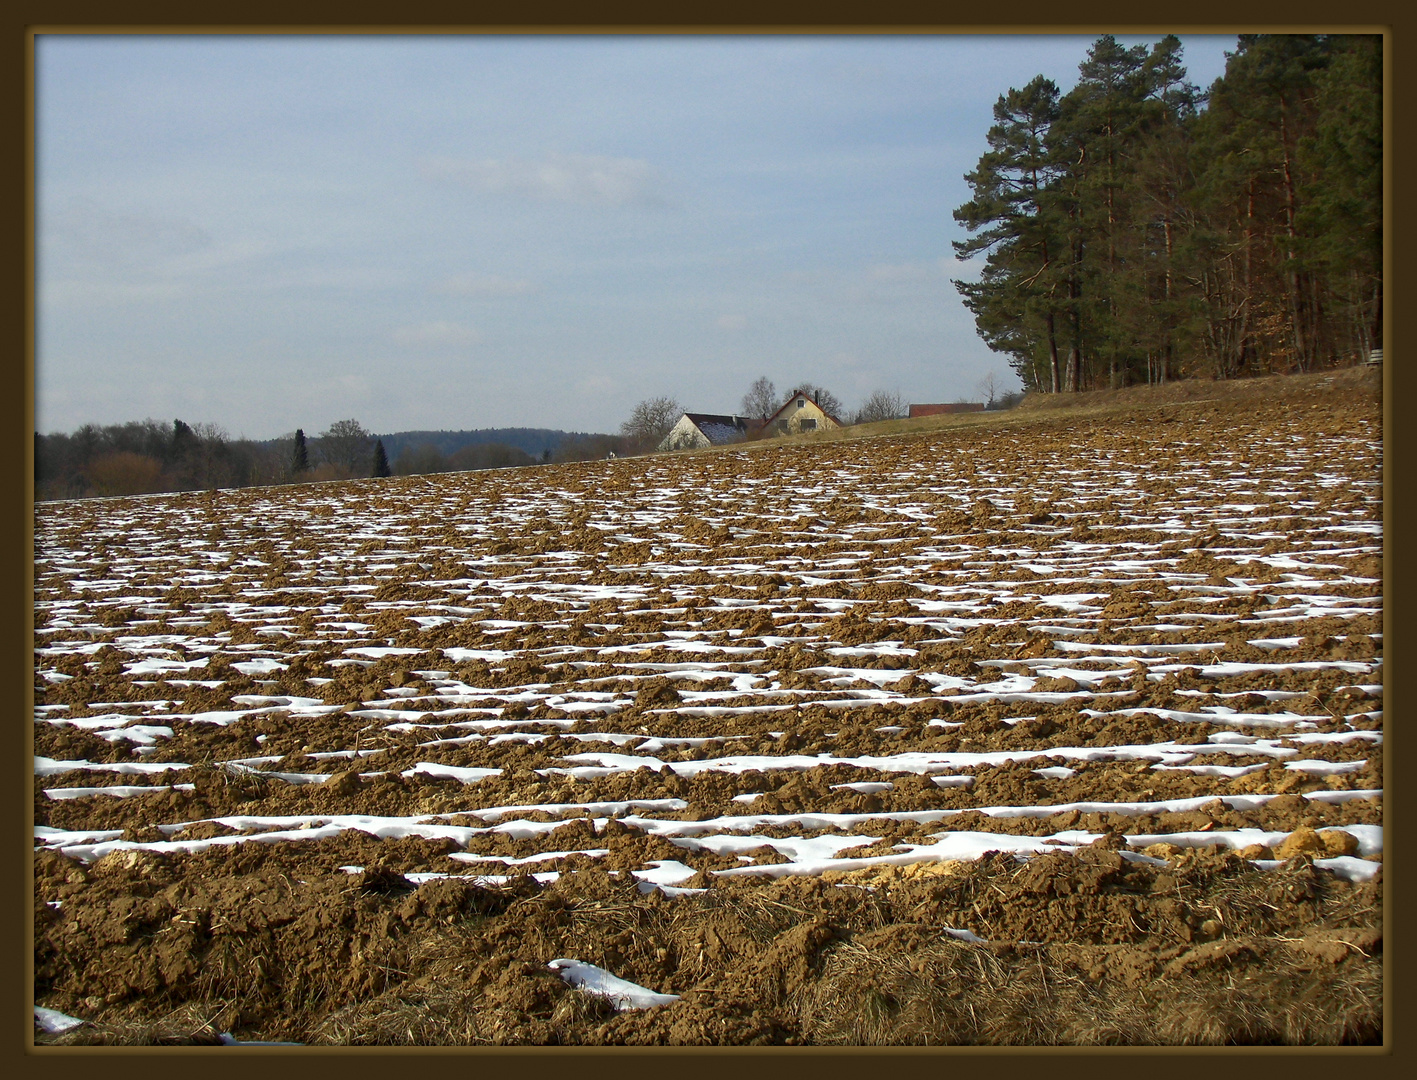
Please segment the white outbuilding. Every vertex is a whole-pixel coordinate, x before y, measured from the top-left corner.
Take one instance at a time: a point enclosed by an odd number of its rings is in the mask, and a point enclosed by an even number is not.
[[[710,446],[725,445],[742,441],[762,427],[762,421],[734,415],[703,414],[685,412],[657,447],[661,451],[669,451],[704,448]]]

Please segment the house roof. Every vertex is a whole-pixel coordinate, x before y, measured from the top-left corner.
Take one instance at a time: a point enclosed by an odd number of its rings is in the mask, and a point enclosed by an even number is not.
[[[740,416],[732,415],[692,413],[687,412],[683,415],[690,420],[712,445],[721,445],[741,440],[746,433],[761,426],[761,422]]]
[[[763,421],[764,426],[770,424],[783,413],[800,397],[809,401],[815,406],[829,419],[838,426],[842,426],[842,422],[837,417],[833,416],[820,406],[810,394],[799,392],[793,394],[776,412]]]

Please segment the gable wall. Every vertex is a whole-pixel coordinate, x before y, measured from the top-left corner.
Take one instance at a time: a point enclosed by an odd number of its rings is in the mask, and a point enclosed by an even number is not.
[[[794,398],[785,409],[780,411],[770,428],[770,434],[799,434],[803,429],[801,421],[806,419],[815,421],[815,430],[824,430],[840,426],[808,397],[801,408],[796,407]]]
[[[709,441],[687,415],[683,415],[659,445],[658,450],[675,450],[703,448],[711,445]]]

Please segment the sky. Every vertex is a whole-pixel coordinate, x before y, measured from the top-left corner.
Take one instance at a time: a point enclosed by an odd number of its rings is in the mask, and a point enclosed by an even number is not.
[[[45,35],[36,40],[36,430],[47,432],[148,418],[217,424],[234,437],[270,438],[352,417],[374,432],[523,426],[613,432],[642,399],[669,396],[693,412],[733,412],[759,375],[786,392],[802,380],[828,388],[851,410],[878,388],[916,402],[979,400],[982,381],[1017,388],[1005,358],[984,346],[951,280],[976,278],[979,265],[957,262],[949,242],[966,237],[951,213],[971,195],[963,177],[980,159],[997,97],[1042,73],[1069,90],[1094,36],[83,36]],[[1204,88],[1220,76],[1236,36],[1182,36],[1191,81]],[[1118,36],[1128,46],[1157,36]]]

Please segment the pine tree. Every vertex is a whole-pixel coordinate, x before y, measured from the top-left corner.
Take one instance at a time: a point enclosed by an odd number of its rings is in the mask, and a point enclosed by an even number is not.
[[[1270,371],[1302,371],[1359,360],[1382,342],[1382,39],[1376,36],[1242,35],[1223,75],[1204,96],[1186,79],[1180,40],[1170,34],[1150,47],[1124,48],[1108,35],[1093,43],[1073,90],[1061,98],[1044,77],[999,98],[987,151],[968,178],[974,197],[953,215],[974,236],[953,246],[960,257],[987,256],[978,282],[955,282],[989,347],[1007,353],[1026,388],[1068,391],[1205,373],[1220,379]]]
[[[1323,359],[1323,301],[1308,250],[1302,203],[1306,187],[1325,179],[1307,175],[1298,148],[1317,126],[1316,80],[1331,58],[1334,41],[1323,35],[1240,35],[1238,51],[1228,56],[1225,76],[1213,88],[1209,108],[1197,125],[1198,153],[1206,162],[1197,192],[1217,238],[1216,260],[1228,254],[1237,262],[1234,270],[1215,269],[1222,314],[1244,308],[1239,327],[1219,340],[1229,351],[1217,357],[1217,374],[1224,376],[1264,370],[1309,370]]]
[[[1146,46],[1123,47],[1109,34],[1098,38],[1079,67],[1080,81],[1061,101],[1059,119],[1052,130],[1054,154],[1068,163],[1065,193],[1073,270],[1070,280],[1073,336],[1068,384],[1070,390],[1097,383],[1105,363],[1109,386],[1127,381],[1127,370],[1134,351],[1121,316],[1138,301],[1138,284],[1133,273],[1137,263],[1128,227],[1135,190],[1132,163],[1143,132]]]
[[[191,427],[180,419],[174,419],[169,451],[171,460],[179,461],[192,451],[197,441],[196,436]]]
[[[303,430],[298,428],[295,432],[291,465],[292,473],[298,475],[309,470],[309,462],[307,442]]]
[[[189,490],[202,486],[199,482],[201,440],[192,427],[180,419],[174,419],[170,439],[161,456],[166,467],[172,486],[179,490]]]
[[[375,444],[374,455],[373,476],[378,478],[389,477],[391,472],[386,452],[382,440],[378,439]]]
[[[1011,355],[1011,364],[1026,387],[1057,392],[1061,387],[1058,348],[1058,315],[1065,308],[1060,271],[1064,264],[1064,248],[1059,233],[1053,198],[1060,166],[1049,146],[1050,133],[1058,118],[1058,87],[1040,75],[1021,90],[1011,88],[994,106],[995,124],[987,134],[990,149],[966,178],[975,196],[953,214],[975,236],[952,244],[961,259],[987,252],[980,282],[953,282],[974,315],[979,332],[991,348]]]
[[[1135,296],[1123,313],[1131,343],[1144,361],[1146,382],[1167,382],[1178,373],[1178,351],[1194,351],[1195,324],[1189,316],[1192,294],[1183,262],[1195,221],[1185,202],[1194,186],[1188,153],[1191,130],[1202,99],[1197,87],[1187,80],[1180,40],[1171,34],[1154,46],[1141,69],[1147,95],[1143,107],[1145,134],[1134,155],[1133,194],[1130,203],[1131,250],[1136,263],[1132,280]]]
[[[1333,38],[1333,60],[1315,79],[1315,105],[1317,112],[1313,134],[1300,140],[1297,155],[1300,171],[1298,227],[1305,240],[1301,251],[1323,283],[1329,317],[1326,340],[1336,357],[1365,357],[1370,349],[1382,345],[1382,157],[1382,39],[1376,35]]]

